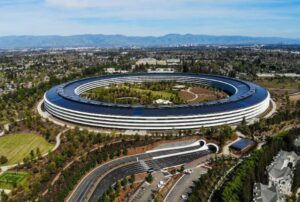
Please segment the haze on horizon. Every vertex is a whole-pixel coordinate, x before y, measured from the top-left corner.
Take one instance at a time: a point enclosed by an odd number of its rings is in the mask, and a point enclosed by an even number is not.
[[[133,36],[159,36],[171,33],[189,34],[230,35],[259,36],[274,36],[290,38],[300,38],[300,4],[299,0],[187,0],[114,0],[110,1],[104,0],[0,0],[0,36],[17,35],[66,35],[89,34],[119,34]]]

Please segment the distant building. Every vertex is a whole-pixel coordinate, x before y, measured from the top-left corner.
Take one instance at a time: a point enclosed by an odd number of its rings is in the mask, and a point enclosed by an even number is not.
[[[180,59],[167,59],[166,62],[168,66],[172,66],[171,65],[173,66],[180,65],[181,61]]]
[[[299,158],[296,153],[292,151],[293,152],[280,151],[274,158],[272,163],[267,167],[268,177],[269,182],[267,186],[260,183],[255,183],[253,190],[253,202],[266,202],[273,201],[282,202],[286,201],[286,195],[290,195],[293,179],[294,174],[293,172],[297,163],[299,162]]]
[[[142,58],[144,59],[139,59],[136,63],[136,65],[147,65],[145,64],[152,65],[156,65],[157,64],[157,60],[154,58]]]
[[[172,68],[157,68],[155,69],[148,69],[147,72],[150,73],[173,73],[176,71]]]
[[[261,78],[267,78],[282,77],[300,77],[300,74],[292,73],[257,73],[257,76]]]
[[[103,71],[106,71],[104,72],[109,74],[120,73],[128,73],[128,71],[124,70],[119,70],[121,69],[116,70],[115,68],[107,68]]]
[[[144,59],[139,59],[136,63],[136,65],[144,65],[149,64],[147,65],[153,66],[158,65],[165,66],[167,65],[167,61],[165,60],[158,60],[154,58],[142,58]]]

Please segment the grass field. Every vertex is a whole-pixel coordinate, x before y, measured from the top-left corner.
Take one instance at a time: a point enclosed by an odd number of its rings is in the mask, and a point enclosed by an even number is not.
[[[108,88],[101,88],[103,87],[93,89],[81,95],[81,96],[86,97],[90,99],[105,102],[109,102],[121,104],[141,104],[152,105],[155,100],[159,99],[170,100],[175,98],[180,99],[176,92],[172,92],[171,90],[167,90],[155,89],[157,90],[145,89],[144,87],[137,85],[120,84],[115,86],[113,85]]]
[[[299,80],[290,78],[283,78],[277,79],[279,78],[275,78],[271,79],[257,79],[255,82],[266,88],[271,89],[299,89],[300,85]]]
[[[154,97],[155,96],[159,96],[165,99],[171,99],[169,98],[175,95],[175,94],[162,90],[160,91],[149,90],[136,87],[133,87],[129,88],[128,86],[124,85],[119,85],[118,87],[122,89],[122,88],[126,89],[130,89],[132,91],[139,92],[137,93],[145,94],[152,93]],[[101,88],[96,88],[89,91],[88,93],[103,93],[103,88],[99,87]]]
[[[28,174],[24,172],[14,172],[6,171],[8,172],[4,172],[1,176],[0,174],[0,188],[5,189],[11,189],[17,186],[17,185],[21,185],[25,184],[28,176]]]
[[[35,150],[39,147],[41,154],[43,154],[49,151],[53,146],[53,145],[49,143],[42,137],[38,135],[32,134],[12,134],[14,135],[9,135],[2,137],[0,137],[0,156],[3,155],[7,157],[8,161],[5,165],[15,164],[19,162],[22,162],[24,157],[29,156],[31,150],[37,151]]]

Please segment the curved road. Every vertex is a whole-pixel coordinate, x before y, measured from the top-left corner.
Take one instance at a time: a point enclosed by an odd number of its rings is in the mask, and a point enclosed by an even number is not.
[[[169,150],[159,151],[128,156],[113,160],[99,166],[94,169],[83,178],[75,188],[66,201],[72,202],[93,201],[97,201],[102,194],[114,183],[118,180],[132,174],[144,172],[151,168],[155,170],[159,170],[163,168],[178,165],[189,162],[206,155],[212,152],[207,149],[199,150],[202,146],[198,145],[194,146],[174,149],[170,148]],[[184,153],[169,157],[154,159],[151,158],[156,157],[178,153],[180,152],[186,152]]]

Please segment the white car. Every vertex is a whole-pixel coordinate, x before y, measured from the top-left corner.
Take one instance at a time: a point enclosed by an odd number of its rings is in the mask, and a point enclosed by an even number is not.
[[[164,187],[164,185],[163,184],[159,184],[156,186],[160,189]]]
[[[183,171],[185,172],[183,173],[187,174],[191,174],[193,172],[192,169],[187,169]]]
[[[184,200],[187,200],[188,199],[187,195],[183,194],[182,196],[181,194],[181,198]]]

